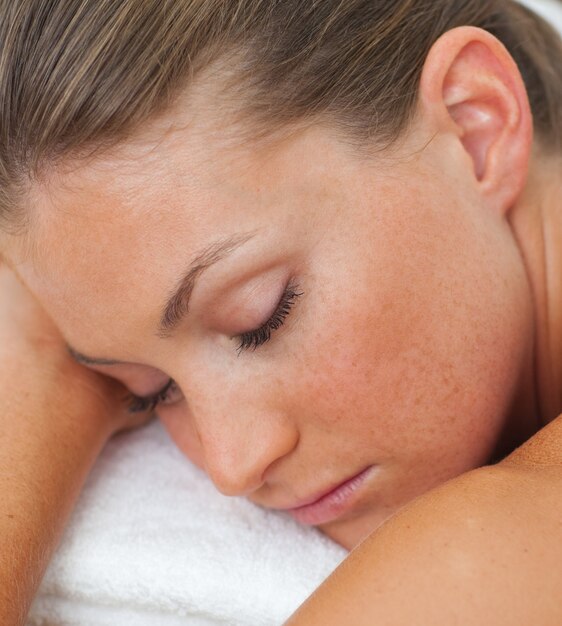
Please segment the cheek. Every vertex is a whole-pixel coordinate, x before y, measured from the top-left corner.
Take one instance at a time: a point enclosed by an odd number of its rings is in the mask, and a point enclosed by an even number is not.
[[[503,268],[486,259],[479,250],[436,250],[430,255],[426,249],[410,246],[407,258],[386,263],[393,270],[377,271],[388,259],[365,264],[357,260],[345,278],[346,291],[338,291],[338,301],[324,302],[324,313],[315,317],[316,331],[303,347],[304,372],[295,384],[301,403],[309,408],[307,414],[319,427],[331,431],[332,446],[345,456],[360,450],[372,456],[374,461],[448,477],[485,462],[493,451],[502,430],[522,359],[527,331],[524,313],[520,322],[512,311],[525,308],[523,293],[517,285],[520,275],[515,270],[515,282],[506,281],[503,276],[514,271],[511,255]]]

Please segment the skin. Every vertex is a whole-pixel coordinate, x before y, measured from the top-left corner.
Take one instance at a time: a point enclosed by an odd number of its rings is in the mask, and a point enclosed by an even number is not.
[[[413,502],[366,539],[287,622],[285,626],[336,626],[340,624],[398,626],[416,624],[478,626],[489,623],[499,626],[534,623],[543,626],[558,626],[562,617],[559,599],[562,588],[560,534],[562,511],[559,501],[562,484],[560,461],[562,454],[562,422],[558,418],[543,431],[543,436],[521,450],[520,454],[506,462],[465,474]]]
[[[123,388],[114,381],[91,372],[69,358],[60,334],[37,302],[6,267],[0,264],[0,394],[3,409],[0,418],[0,621],[4,626],[23,626],[30,603],[86,477],[106,441],[118,431],[140,425],[150,415],[139,413],[133,417],[127,412],[123,403]]]
[[[209,475],[222,493],[245,496],[263,507],[288,508],[374,465],[353,509],[319,528],[350,549],[413,498],[516,447],[559,413],[560,306],[559,273],[562,263],[549,264],[548,282],[541,273],[546,258],[559,258],[555,238],[537,239],[547,221],[561,231],[554,178],[545,177],[558,163],[532,151],[532,124],[525,91],[515,66],[499,42],[482,31],[465,27],[446,34],[425,65],[418,116],[408,134],[392,151],[369,157],[356,155],[329,127],[318,124],[260,142],[241,142],[213,107],[205,107],[205,85],[142,130],[131,141],[88,161],[70,161],[50,170],[29,196],[33,224],[25,238],[3,238],[8,262],[44,306],[69,344],[84,354],[125,362],[95,369],[118,380],[139,396],[155,392],[172,376],[180,389],[157,413],[182,451]],[[241,233],[255,236],[226,259],[204,272],[193,291],[188,313],[175,334],[164,339],[156,333],[164,301],[198,251]],[[290,278],[302,292],[285,323],[263,347],[238,355],[236,335],[260,326],[270,316]]]

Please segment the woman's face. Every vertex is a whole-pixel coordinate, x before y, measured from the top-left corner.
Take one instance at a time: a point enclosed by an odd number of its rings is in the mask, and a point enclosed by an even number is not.
[[[73,348],[87,356],[119,362],[91,366],[122,381],[135,395],[152,395],[173,378],[182,393],[173,389],[156,411],[180,449],[227,495],[244,495],[263,507],[286,508],[305,503],[363,472],[356,490],[344,489],[321,504],[295,513],[298,520],[315,525],[349,548],[405,503],[430,487],[487,461],[505,432],[511,402],[530,357],[532,323],[526,279],[516,245],[504,219],[486,209],[475,190],[467,160],[460,147],[439,136],[427,145],[422,129],[393,154],[361,159],[325,128],[315,127],[272,142],[236,144],[218,124],[200,114],[185,122],[177,112],[139,137],[109,154],[61,167],[34,189],[30,200],[34,223],[25,244],[12,242],[11,254],[21,276],[42,301]],[[174,329],[161,327],[166,302],[182,281],[192,287],[189,302],[176,302]]]

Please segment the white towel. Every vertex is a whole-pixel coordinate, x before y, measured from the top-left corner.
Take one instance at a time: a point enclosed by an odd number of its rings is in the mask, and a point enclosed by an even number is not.
[[[212,626],[261,626],[281,624],[346,555],[346,551],[315,530],[300,526],[285,514],[261,509],[242,498],[225,497],[218,493],[208,478],[177,450],[157,421],[138,431],[119,436],[108,444],[87,483],[59,549],[48,570],[28,620],[29,626]]]

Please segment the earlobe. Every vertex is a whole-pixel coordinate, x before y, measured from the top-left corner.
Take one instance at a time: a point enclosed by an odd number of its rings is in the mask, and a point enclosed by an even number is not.
[[[455,134],[472,163],[475,184],[488,203],[498,212],[507,213],[525,185],[532,142],[532,118],[525,87],[515,62],[501,43],[486,31],[471,27],[460,27],[447,32],[434,45],[427,57],[420,86],[420,96],[425,114],[431,116],[438,131]]]

